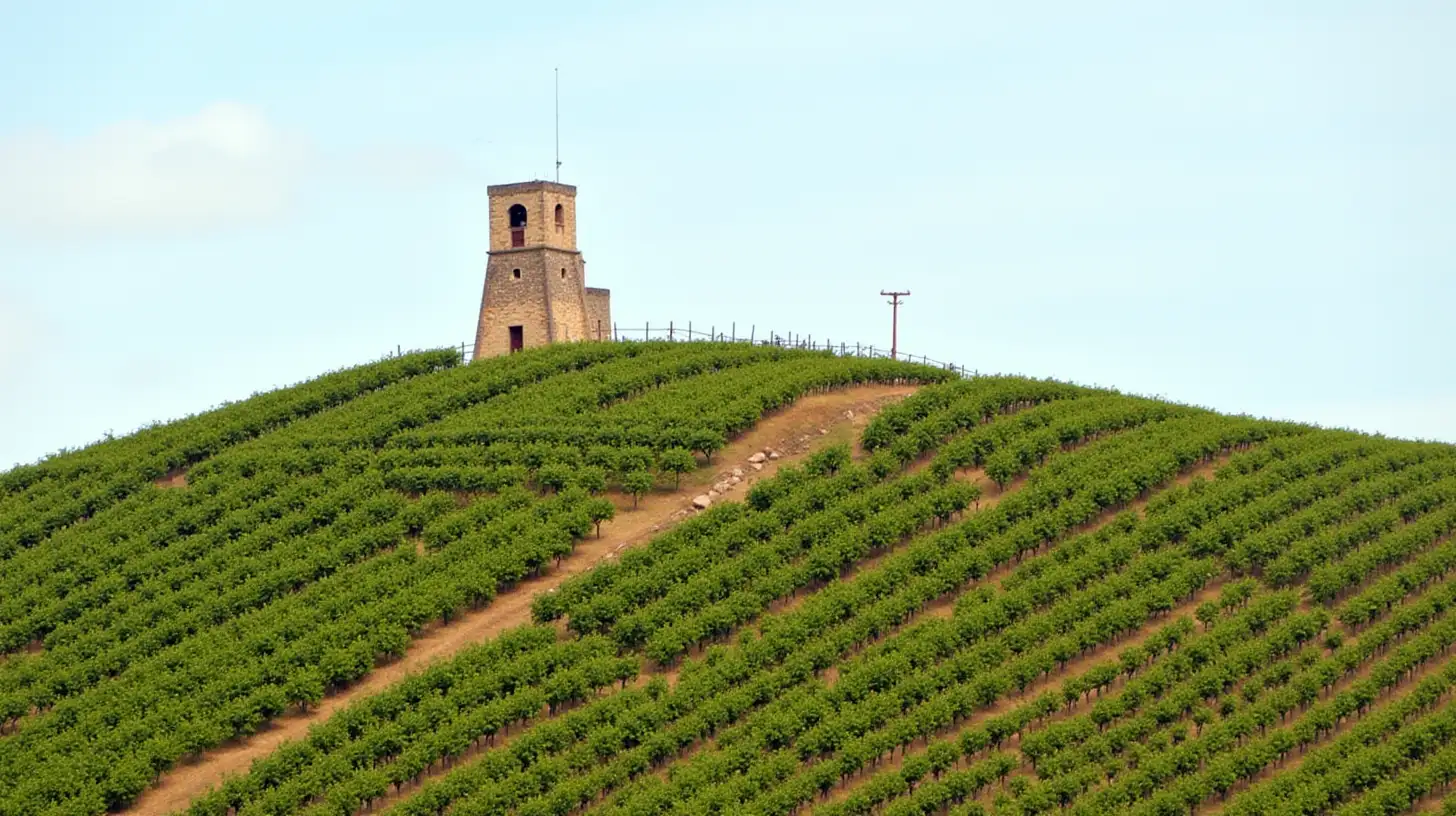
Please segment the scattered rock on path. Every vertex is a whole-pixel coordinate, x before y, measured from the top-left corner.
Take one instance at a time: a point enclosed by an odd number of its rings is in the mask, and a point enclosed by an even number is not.
[[[768,458],[772,460],[776,460],[780,458],[781,454],[775,450],[769,452]]]
[[[703,494],[696,497],[692,500],[692,506],[696,509],[701,510],[709,508],[712,503],[712,497],[707,494]]]
[[[766,454],[761,451],[755,453],[748,458],[748,462],[751,464],[758,464],[764,462],[767,458]]]

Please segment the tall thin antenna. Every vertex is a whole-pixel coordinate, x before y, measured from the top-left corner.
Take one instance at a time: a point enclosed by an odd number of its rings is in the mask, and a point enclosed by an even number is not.
[[[559,67],[554,68],[555,96],[555,182],[560,183],[560,170],[562,163],[560,159],[560,141],[559,137],[560,127],[559,102]]]

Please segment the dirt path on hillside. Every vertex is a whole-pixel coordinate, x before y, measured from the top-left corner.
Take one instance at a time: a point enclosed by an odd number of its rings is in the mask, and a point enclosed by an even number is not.
[[[1046,542],[1011,562],[1001,565],[980,579],[942,595],[873,639],[851,650],[838,663],[823,670],[818,676],[826,685],[833,686],[839,679],[839,666],[851,657],[888,640],[907,629],[932,618],[947,618],[953,613],[956,600],[973,586],[999,582],[1028,559],[1048,552],[1058,542]],[[1083,671],[1109,654],[1142,643],[1175,616],[1192,614],[1199,603],[1216,596],[1223,583],[1221,578],[1204,587],[1190,600],[1138,630],[1076,658],[1054,674],[1037,681],[1032,687],[1038,691]],[[1142,513],[1153,496],[1166,490],[1187,485],[1197,478],[1211,478],[1234,454],[1227,452],[1189,468],[1141,497],[1121,506],[1105,509],[1094,519],[1068,532],[1059,542],[1074,536],[1093,532],[1110,523],[1121,513],[1130,510]],[[980,486],[984,494],[978,503],[980,511],[995,506],[1003,497],[1022,488],[1028,478],[1023,473],[1004,488],[997,487],[979,468],[959,470],[954,477]],[[887,767],[898,767],[904,759],[903,753],[897,758],[892,751],[867,773],[863,771],[847,780],[838,782],[828,798],[818,797],[818,801],[837,801],[870,776]],[[669,761],[658,765],[654,773],[665,782],[670,768],[716,747],[716,739],[710,738],[684,748]],[[842,578],[870,569],[898,550],[898,546],[876,554],[844,571]],[[801,605],[814,591],[806,591],[780,600],[771,612],[789,611]],[[989,716],[1035,697],[1030,691],[1026,695],[999,699],[992,711],[977,716]],[[957,732],[975,723],[964,723],[948,728],[947,733]],[[911,745],[927,745],[922,738]],[[747,624],[756,627],[758,622]]]
[[[161,476],[154,480],[153,483],[157,487],[165,489],[176,489],[185,488],[189,486],[187,475],[187,470],[184,468],[176,468]]]
[[[488,607],[461,615],[447,624],[434,624],[412,643],[401,659],[375,669],[359,682],[329,696],[309,712],[291,713],[276,719],[250,737],[225,744],[163,775],[158,784],[147,790],[125,813],[154,816],[180,810],[228,776],[245,773],[253,761],[267,755],[286,741],[305,737],[310,726],[357,700],[380,691],[403,677],[509,628],[529,623],[532,598],[642,542],[693,514],[691,501],[709,487],[731,479],[735,467],[743,473],[740,481],[723,491],[714,501],[741,499],[755,481],[772,476],[782,465],[796,461],[825,444],[857,441],[859,432],[880,409],[913,393],[917,386],[864,385],[812,395],[767,416],[717,454],[712,465],[685,476],[679,489],[645,495],[635,511],[629,498],[615,498],[624,508],[615,519],[602,525],[601,536],[580,541],[573,554],[542,575],[502,591]],[[754,465],[747,461],[754,453],[772,451],[780,456]]]

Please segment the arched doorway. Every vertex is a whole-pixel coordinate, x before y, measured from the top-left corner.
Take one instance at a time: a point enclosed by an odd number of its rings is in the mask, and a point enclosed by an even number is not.
[[[511,247],[525,247],[525,229],[528,217],[527,209],[522,204],[514,204],[508,210],[508,216],[511,235]]]

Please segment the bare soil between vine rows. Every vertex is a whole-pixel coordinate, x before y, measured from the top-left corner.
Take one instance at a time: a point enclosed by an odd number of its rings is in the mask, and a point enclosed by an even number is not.
[[[858,433],[883,406],[903,399],[918,390],[914,385],[865,385],[807,396],[763,419],[715,455],[713,464],[686,476],[676,491],[661,491],[644,496],[634,511],[630,497],[613,497],[621,509],[619,517],[602,525],[600,536],[580,541],[573,554],[541,575],[504,590],[489,606],[463,614],[447,624],[434,624],[413,641],[402,658],[377,668],[357,683],[333,693],[307,712],[292,712],[269,723],[251,737],[231,741],[169,771],[124,812],[138,816],[160,816],[183,808],[230,776],[245,773],[254,761],[272,752],[285,741],[303,738],[312,724],[323,721],[338,710],[472,644],[479,643],[511,627],[529,623],[531,599],[643,542],[693,514],[692,500],[739,467],[743,478],[715,500],[740,500],[755,481],[772,476],[784,464],[793,463],[828,443],[849,442],[858,450]],[[756,452],[773,450],[781,455],[778,459],[766,459],[758,470],[746,460]]]

